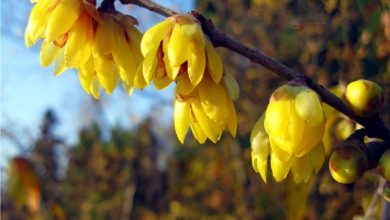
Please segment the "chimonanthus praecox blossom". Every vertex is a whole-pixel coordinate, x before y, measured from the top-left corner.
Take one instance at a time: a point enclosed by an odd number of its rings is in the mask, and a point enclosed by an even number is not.
[[[147,86],[153,80],[154,86],[158,89],[162,89],[166,87],[173,81],[177,80],[179,76],[184,74],[188,77],[190,84],[194,87],[198,85],[207,71],[215,84],[220,83],[223,73],[223,67],[221,59],[217,53],[210,40],[203,32],[200,24],[198,20],[192,16],[187,14],[178,14],[168,18],[146,31],[142,39],[141,46],[141,50],[144,58],[142,71],[145,81],[137,87]]]
[[[116,11],[104,12],[104,9],[100,12],[95,8],[96,0],[35,0],[36,4],[32,9],[25,34],[25,41],[27,48],[36,43],[39,39],[43,39],[40,58],[42,66],[47,66],[56,60],[55,71],[56,76],[61,73],[68,67],[79,69],[79,78],[82,86],[87,93],[92,94],[95,99],[99,97],[100,87],[103,87],[107,93],[111,93],[121,79],[126,88],[132,88],[134,83],[134,79],[138,65],[142,62],[142,56],[140,49],[141,33],[133,26],[137,24],[135,19],[130,16],[122,14]]]
[[[305,86],[297,84],[288,84],[278,88],[273,93],[265,113],[256,124],[251,134],[252,164],[256,172],[259,172],[265,182],[267,178],[268,157],[270,162],[272,173],[276,181],[284,180],[291,169],[295,182],[308,182],[311,178],[313,174],[317,173],[322,166],[325,158],[325,152],[321,140],[324,132],[325,120],[320,98],[314,91]]]
[[[193,136],[201,143],[204,143],[208,137],[214,144],[219,140],[223,130],[227,128],[233,137],[236,135],[237,125],[237,120],[235,108],[232,99],[238,98],[239,89],[237,83],[233,77],[227,74],[224,75],[223,79],[217,84],[212,80],[210,74],[205,74],[198,86],[194,87],[191,84],[187,74],[180,76],[175,89],[174,119],[175,131],[181,143],[183,143],[188,129],[191,128]]]

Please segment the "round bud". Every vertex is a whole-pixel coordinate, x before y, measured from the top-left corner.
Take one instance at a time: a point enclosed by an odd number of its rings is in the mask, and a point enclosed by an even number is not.
[[[383,91],[381,87],[376,83],[368,80],[361,79],[350,83],[347,86],[344,94],[344,98],[348,107],[358,116],[371,116],[379,112],[382,106],[383,102]]]
[[[333,178],[339,183],[348,184],[356,181],[356,179],[362,175],[367,165],[368,161],[366,156],[362,150],[358,147],[353,145],[349,146],[344,146],[336,148],[333,152],[330,158],[329,163],[329,169]]]
[[[379,161],[378,165],[378,169],[381,175],[388,181],[390,181],[390,149],[387,149],[382,155]]]

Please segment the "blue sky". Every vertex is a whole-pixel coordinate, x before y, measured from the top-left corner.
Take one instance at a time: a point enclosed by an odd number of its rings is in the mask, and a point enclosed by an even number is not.
[[[27,49],[24,45],[23,33],[32,6],[28,0],[17,1],[7,0],[1,0],[1,40],[0,45],[1,51],[0,106],[0,121],[1,127],[16,136],[24,147],[27,147],[29,142],[36,137],[43,114],[49,107],[55,111],[60,120],[56,133],[72,144],[77,140],[77,131],[91,122],[97,113],[96,103],[82,89],[78,80],[77,73],[73,70],[69,70],[59,76],[54,76],[52,67],[44,68],[39,65],[39,44]],[[168,113],[169,117],[165,117],[163,123],[172,123],[172,105],[166,104],[172,101],[173,91],[173,86],[161,92],[157,92],[152,88],[148,88],[143,92],[136,91],[132,96],[128,96],[117,88],[113,95],[109,96],[102,91],[101,103],[105,119],[110,126],[118,124],[127,127],[131,126],[138,122],[153,110]],[[139,20],[139,28],[143,31],[164,18],[145,9],[134,6],[129,7],[121,7],[120,11],[127,11]],[[1,148],[0,166],[3,167],[7,159],[20,152],[15,143],[2,135],[0,140]],[[186,12],[192,9],[192,1],[173,0],[169,1],[159,0],[158,2],[180,12]]]

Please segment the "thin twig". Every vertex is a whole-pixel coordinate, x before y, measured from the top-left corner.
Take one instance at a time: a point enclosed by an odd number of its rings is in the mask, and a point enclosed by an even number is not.
[[[149,9],[149,10],[157,13],[166,17],[172,16],[173,15],[178,14],[178,12],[162,6],[151,1],[147,0],[118,0],[123,4],[132,4],[137,5],[144,8]]]
[[[191,12],[191,14],[197,18],[201,22],[203,30],[210,38],[214,46],[219,47],[224,47],[233,51],[247,58],[251,61],[259,64],[287,80],[299,79],[307,84],[311,88],[317,92],[323,101],[337,110],[363,126],[368,130],[366,134],[370,137],[376,137],[390,142],[390,130],[385,125],[382,119],[377,115],[370,117],[359,117],[347,108],[341,99],[336,96],[304,74],[294,70],[288,67],[276,60],[269,57],[256,49],[251,48],[236,40],[228,36],[223,32],[217,29],[210,20],[205,18],[200,14],[196,12]],[[134,4],[148,9],[164,16],[171,16],[179,13],[148,0],[119,0],[124,4]]]

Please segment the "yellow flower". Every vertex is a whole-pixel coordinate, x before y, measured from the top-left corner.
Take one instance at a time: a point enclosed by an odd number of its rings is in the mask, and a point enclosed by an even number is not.
[[[131,91],[134,86],[135,76],[138,67],[142,60],[142,56],[140,46],[142,35],[134,26],[138,23],[133,17],[116,12],[100,12],[96,9],[94,0],[39,0],[31,12],[25,35],[26,45],[29,46],[36,43],[37,39],[44,38],[41,48],[41,66],[49,66],[54,60],[56,61],[55,70],[56,75],[60,74],[68,67],[78,69],[80,82],[85,91],[90,94],[95,98],[99,98],[99,91],[102,86],[107,93],[111,94],[121,79],[126,90]]]
[[[140,87],[148,85],[153,80],[154,84],[157,89],[162,89],[168,86],[171,82],[176,80],[181,74],[185,73],[188,77],[189,81],[192,86],[197,86],[201,81],[207,71],[215,84],[219,83],[223,74],[223,68],[221,60],[210,40],[203,32],[199,21],[190,15],[179,14],[168,18],[150,29],[145,33],[141,43],[141,50],[144,57],[143,68],[139,72],[145,78],[144,84],[137,85]]]
[[[267,179],[267,175],[268,159],[269,159],[273,176],[277,182],[284,180],[291,169],[295,182],[308,182],[313,174],[317,173],[322,166],[325,158],[325,152],[321,140],[324,130],[325,122],[320,100],[317,94],[307,87],[299,85],[284,85],[276,90],[272,95],[270,102],[265,113],[255,125],[251,135],[252,161],[252,165],[255,171],[259,173],[265,182]]]
[[[120,80],[122,80],[124,85],[131,88],[134,86],[135,75],[138,67],[142,61],[142,56],[140,49],[141,33],[133,26],[136,24],[136,20],[130,16],[117,13],[113,14],[107,13],[100,13],[102,20],[97,26],[91,52],[87,57],[87,61],[77,67],[80,81],[84,89],[87,93],[92,94],[95,98],[99,98],[99,93],[100,87],[103,87],[108,94],[111,94]]]
[[[273,92],[265,114],[264,126],[270,138],[270,144],[273,152],[277,152],[277,156],[285,161],[287,161],[292,155],[299,157],[304,155],[320,143],[324,132],[325,120],[320,100],[317,94],[308,87],[300,85],[284,85]]]
[[[190,127],[195,138],[200,143],[204,143],[208,137],[214,144],[219,140],[223,130],[227,128],[233,137],[236,135],[237,123],[237,119],[234,105],[233,104],[232,97],[238,97],[238,86],[233,77],[226,75],[220,83],[215,83],[209,74],[205,75],[200,83],[195,88],[191,83],[188,74],[183,74],[179,76],[175,91],[174,120],[175,130],[179,140],[183,143],[188,130]]]
[[[81,0],[39,0],[32,10],[30,15],[25,33],[25,42],[27,47],[29,47],[36,43],[40,38],[44,38],[51,42],[57,40],[61,36],[67,33],[72,27],[84,10],[84,4],[91,4],[90,2]]]
[[[52,63],[54,59],[56,60],[55,73],[57,75],[61,73],[68,67],[76,67],[85,63],[88,59],[92,51],[93,41],[93,31],[94,21],[90,15],[87,12],[83,12],[70,30],[66,33],[62,35],[54,41],[50,41],[48,38],[45,38],[41,46],[41,65],[46,67]]]

